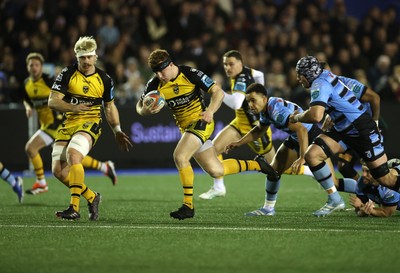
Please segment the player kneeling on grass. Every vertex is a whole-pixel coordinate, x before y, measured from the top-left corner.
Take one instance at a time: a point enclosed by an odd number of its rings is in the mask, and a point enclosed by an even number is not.
[[[400,195],[399,193],[381,185],[372,176],[368,167],[363,162],[362,169],[362,176],[359,178],[356,190],[356,196],[352,195],[350,198],[350,203],[355,209],[357,216],[362,217],[370,216],[381,217],[389,217],[393,215],[396,210],[400,210]],[[389,167],[398,170],[400,173],[400,159],[392,159],[388,161]],[[375,203],[380,206],[376,208]]]

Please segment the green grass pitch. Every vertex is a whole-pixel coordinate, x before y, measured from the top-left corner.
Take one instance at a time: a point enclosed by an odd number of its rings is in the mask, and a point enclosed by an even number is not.
[[[400,230],[398,214],[386,219],[356,217],[353,211],[336,212],[326,218],[317,218],[312,215],[313,211],[320,208],[326,200],[326,194],[311,177],[283,175],[281,188],[276,208],[277,214],[273,217],[245,217],[244,213],[258,208],[263,204],[265,183],[263,174],[257,173],[238,174],[225,177],[227,196],[213,200],[200,200],[197,195],[209,189],[213,181],[207,174],[196,173],[194,195],[196,214],[194,218],[181,221],[170,218],[169,212],[180,207],[183,196],[177,174],[148,174],[143,175],[120,175],[118,185],[114,187],[105,176],[86,176],[87,186],[102,194],[99,220],[95,222],[88,221],[86,202],[81,198],[81,220],[74,222],[57,220],[53,212],[66,208],[69,201],[69,191],[53,177],[48,176],[49,192],[36,196],[26,196],[22,205],[17,203],[17,197],[6,183],[0,182],[0,273],[40,273],[77,272],[115,273],[124,272],[153,273],[262,272],[325,272],[351,273],[382,272],[395,272],[399,269]],[[29,188],[33,183],[34,178],[25,178],[25,188]],[[348,208],[348,194],[342,194]]]

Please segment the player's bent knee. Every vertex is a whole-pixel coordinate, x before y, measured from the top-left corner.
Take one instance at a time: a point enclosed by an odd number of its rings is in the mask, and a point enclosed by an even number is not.
[[[58,169],[53,169],[52,171],[53,175],[59,180],[62,181],[66,178],[63,175],[63,174],[62,170],[61,170],[57,168]]]
[[[269,174],[268,173],[267,178],[268,180],[274,182],[276,182],[280,180],[281,176],[282,175],[274,176],[276,175],[272,176]]]
[[[211,160],[205,164],[201,164],[201,166],[205,172],[207,172],[211,177],[216,178],[224,176],[224,167],[220,160]]]
[[[207,172],[211,177],[215,178],[222,177],[224,175],[223,168],[223,167],[221,168],[214,168],[207,170]]]
[[[329,147],[323,139],[319,137],[315,138],[312,144],[319,146],[323,151],[328,158],[330,158],[332,155],[331,149]]]
[[[319,154],[318,156],[319,150],[314,147],[314,148],[310,146],[307,150],[304,156],[304,158],[307,164],[312,165],[316,165],[315,160],[321,156]]]
[[[175,154],[174,152],[173,158],[175,165],[179,170],[185,166],[190,165],[190,160],[185,156],[181,154]]]
[[[52,173],[58,180],[62,180],[63,176],[62,173],[63,173],[60,165],[59,164],[55,164],[53,163],[52,169]]]

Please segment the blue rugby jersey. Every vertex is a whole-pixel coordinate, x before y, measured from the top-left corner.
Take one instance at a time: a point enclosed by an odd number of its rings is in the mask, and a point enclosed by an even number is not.
[[[288,129],[289,117],[296,109],[301,113],[305,111],[301,107],[294,103],[277,97],[269,97],[268,101],[267,110],[260,113],[260,124],[264,126],[268,126],[272,124],[277,128],[289,134],[291,138],[295,139],[298,143],[298,138],[296,133]],[[313,124],[307,123],[302,123],[305,128],[309,131],[313,126]]]
[[[400,194],[397,192],[386,187],[379,185],[380,186],[367,185],[362,182],[362,179],[359,179],[356,189],[356,195],[361,198],[364,196],[373,201],[377,204],[380,204],[384,206],[397,206],[396,210],[400,210]]]
[[[361,104],[365,107],[367,113],[369,113],[372,117],[372,110],[369,102],[363,102],[359,99],[366,93],[367,89],[367,88],[365,85],[358,81],[354,79],[345,77],[343,76],[338,76],[339,80],[343,82],[354,94],[358,100],[360,100]]]
[[[366,112],[366,109],[356,97],[353,90],[357,91],[356,89],[361,88],[360,92],[366,92],[362,90],[366,87],[354,79],[352,83],[346,79],[346,81],[349,85],[344,82],[337,76],[328,70],[324,70],[320,76],[313,82],[310,89],[311,93],[311,97],[310,106],[319,105],[324,106],[334,123],[334,128],[339,132],[345,132],[348,134],[358,134],[358,129],[354,126],[353,122]]]

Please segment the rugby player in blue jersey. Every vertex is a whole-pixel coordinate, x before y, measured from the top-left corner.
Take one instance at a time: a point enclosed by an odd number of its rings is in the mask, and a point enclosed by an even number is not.
[[[277,128],[289,134],[285,141],[281,144],[277,152],[272,161],[271,165],[277,173],[267,175],[266,184],[266,193],[264,207],[245,214],[248,216],[271,216],[275,215],[275,205],[277,198],[277,194],[280,187],[280,175],[291,166],[293,173],[298,173],[305,162],[304,156],[308,146],[322,131],[316,124],[304,123],[289,123],[289,117],[294,111],[303,112],[303,109],[296,104],[277,97],[268,97],[267,90],[262,84],[257,83],[253,83],[246,89],[246,99],[252,113],[259,115],[260,123],[239,140],[231,143],[225,147],[225,153],[233,149],[244,144],[250,143],[256,139],[272,124]],[[355,192],[356,181],[349,179],[342,179],[343,191],[351,192]],[[333,169],[332,162],[328,159],[328,165]],[[335,178],[336,185],[340,183]]]
[[[359,100],[366,109],[366,110],[372,117],[377,124],[379,124],[380,108],[380,96],[370,88],[353,88],[352,90],[357,99]],[[355,167],[356,164],[359,163],[360,158],[357,154],[353,149],[350,148],[343,153],[339,153],[337,156],[337,166],[338,170],[344,177],[348,178],[352,178],[357,181],[360,176]],[[327,115],[321,128],[325,131],[329,129],[333,126],[333,122],[329,115]],[[357,84],[354,79],[339,76],[339,79],[347,86]],[[324,69],[330,70],[328,65],[326,63],[320,62]]]
[[[362,217],[370,216],[379,217],[390,217],[398,210],[400,210],[400,194],[381,185],[373,178],[367,166],[363,161],[362,170],[362,175],[359,180],[356,190],[356,195],[352,195],[350,198],[350,203],[355,209],[357,216]],[[400,169],[400,159],[392,159],[388,161],[388,166]],[[376,203],[380,206],[375,206]]]
[[[348,85],[336,75],[329,71],[322,68],[318,60],[313,56],[305,56],[298,61],[296,67],[298,81],[306,88],[310,88],[311,97],[310,108],[302,113],[293,113],[290,117],[290,122],[319,123],[323,118],[326,111],[334,123],[332,128],[315,139],[306,151],[305,158],[314,176],[328,193],[328,199],[325,205],[313,214],[318,217],[327,215],[336,210],[344,209],[344,203],[335,186],[332,177],[332,172],[325,160],[335,154],[345,152],[348,148],[352,148],[363,159],[370,170],[372,177],[382,185],[398,191],[400,187],[400,181],[398,170],[388,168],[387,159],[382,141],[382,137],[376,124],[370,114],[368,114],[365,108],[355,96],[353,90],[369,88],[358,81],[354,81]]]

